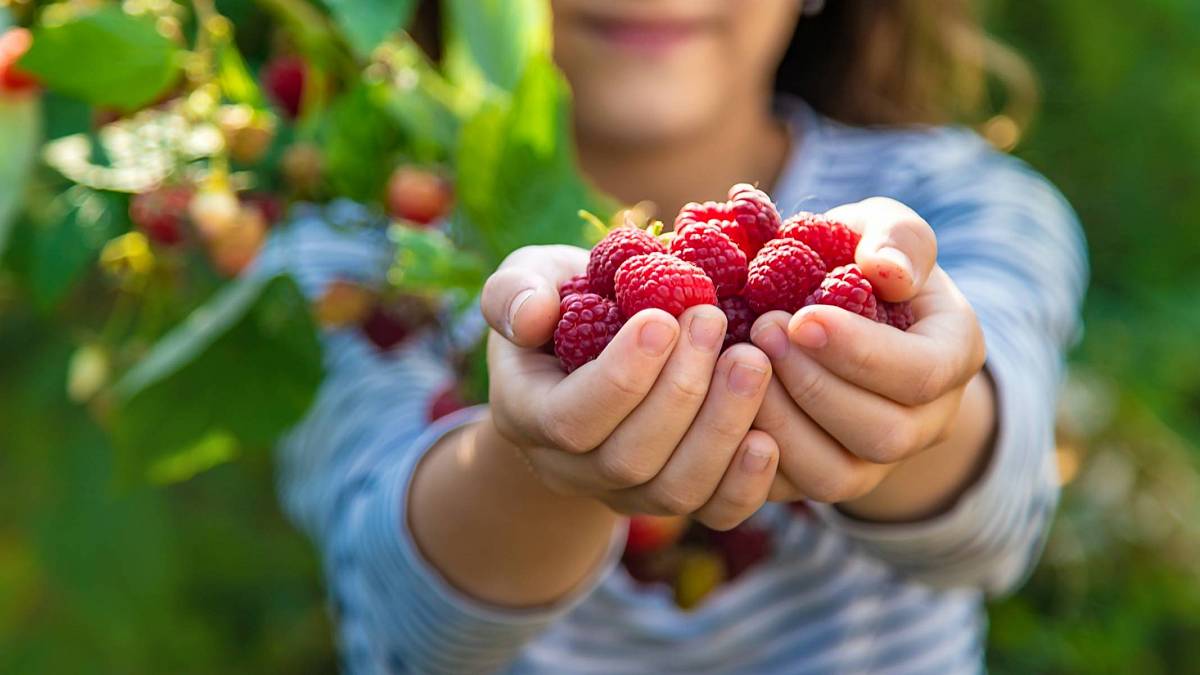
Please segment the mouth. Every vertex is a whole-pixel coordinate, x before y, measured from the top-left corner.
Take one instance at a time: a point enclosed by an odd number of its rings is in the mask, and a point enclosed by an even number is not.
[[[660,54],[683,45],[700,36],[712,27],[712,21],[694,18],[638,18],[591,15],[582,18],[581,24],[593,36],[610,45],[625,50],[646,54]]]

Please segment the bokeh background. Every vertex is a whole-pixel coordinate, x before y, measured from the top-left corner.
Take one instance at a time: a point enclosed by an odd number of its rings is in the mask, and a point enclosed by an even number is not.
[[[990,604],[989,668],[995,673],[1200,673],[1200,254],[1200,4],[1190,0],[1099,3],[1088,0],[1006,0],[987,3],[987,21],[995,33],[1029,59],[1041,79],[1041,110],[1015,152],[1051,178],[1077,208],[1089,238],[1093,280],[1086,307],[1086,333],[1074,352],[1062,402],[1058,456],[1065,494],[1044,558],[1020,593]],[[117,483],[113,448],[90,414],[66,397],[67,363],[76,345],[60,314],[38,311],[21,285],[6,274],[0,286],[0,673],[316,673],[334,670],[336,662],[316,558],[306,541],[284,521],[274,497],[271,457],[263,453],[247,455],[168,487]],[[217,6],[237,24],[238,41],[253,70],[272,48],[257,28],[264,20],[261,6],[229,0]]]

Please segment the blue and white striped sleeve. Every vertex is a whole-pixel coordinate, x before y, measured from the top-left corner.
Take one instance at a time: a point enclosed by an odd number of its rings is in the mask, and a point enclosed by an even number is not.
[[[343,671],[358,673],[488,673],[512,661],[528,641],[592,590],[591,584],[556,606],[523,611],[489,607],[454,590],[420,554],[407,527],[406,505],[409,483],[422,456],[445,434],[478,418],[483,408],[468,409],[429,423],[429,402],[454,378],[441,346],[447,338],[427,332],[384,354],[351,329],[324,334],[326,376],[311,410],[278,448],[279,489],[285,512],[319,545],[339,634]],[[311,298],[336,278],[373,282],[385,275],[390,251],[381,226],[341,226],[367,217],[365,210],[344,202],[329,208],[301,210],[289,225],[274,234],[259,260],[257,273],[289,272]]]
[[[932,224],[938,236],[939,262],[972,304],[984,332],[988,356],[986,368],[996,387],[997,423],[992,457],[983,474],[947,513],[921,523],[898,525],[865,523],[826,507],[820,513],[871,553],[907,575],[938,586],[975,586],[995,595],[1009,592],[1022,582],[1040,554],[1056,506],[1059,491],[1054,450],[1054,420],[1065,351],[1078,335],[1080,306],[1087,281],[1086,253],[1081,232],[1072,209],[1048,182],[1019,161],[987,150],[981,147],[954,166],[923,177],[907,195],[898,195]]]

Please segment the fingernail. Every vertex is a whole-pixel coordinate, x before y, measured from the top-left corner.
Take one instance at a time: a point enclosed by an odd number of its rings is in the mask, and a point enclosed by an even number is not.
[[[535,293],[535,289],[525,289],[517,294],[510,303],[508,312],[505,318],[505,322],[502,327],[505,337],[511,339],[514,334],[514,328],[517,316],[522,307]]]
[[[879,249],[876,253],[879,257],[890,262],[898,268],[906,279],[912,280],[914,276],[912,263],[908,256],[899,250],[893,247],[884,247]]]
[[[814,319],[803,321],[791,331],[791,337],[792,341],[803,347],[811,349],[819,349],[825,346],[828,341],[828,336],[823,326]]]
[[[697,313],[691,320],[689,328],[689,338],[694,347],[706,351],[715,351],[722,343],[724,335],[723,323],[720,317],[701,313]]]
[[[767,324],[752,336],[752,343],[759,347],[772,360],[780,360],[786,355],[788,348],[788,340],[784,332],[777,323],[772,322]]]
[[[772,454],[769,449],[763,448],[752,444],[747,447],[742,459],[742,463],[744,470],[748,473],[760,473],[766,469],[770,463]]]
[[[766,376],[767,370],[741,362],[733,364],[728,377],[728,386],[733,393],[745,397],[752,397],[757,394]]]
[[[645,354],[654,357],[661,356],[670,346],[674,337],[674,331],[672,327],[664,322],[655,320],[647,322],[640,330],[638,338],[638,344]]]

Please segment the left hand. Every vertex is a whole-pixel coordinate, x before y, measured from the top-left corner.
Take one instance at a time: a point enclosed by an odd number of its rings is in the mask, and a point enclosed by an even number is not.
[[[774,374],[754,425],[776,439],[780,447],[779,477],[770,496],[773,500],[811,499],[829,503],[849,502],[871,494],[897,466],[946,439],[952,431],[966,387],[981,371],[985,357],[984,340],[973,310],[946,273],[936,266],[937,243],[931,227],[915,212],[892,199],[874,198],[836,208],[827,214],[863,234],[855,258],[879,296],[890,301],[912,300],[916,323],[905,332],[832,306],[808,306],[793,315],[777,311],[760,316],[752,330],[752,342],[771,358]]]

